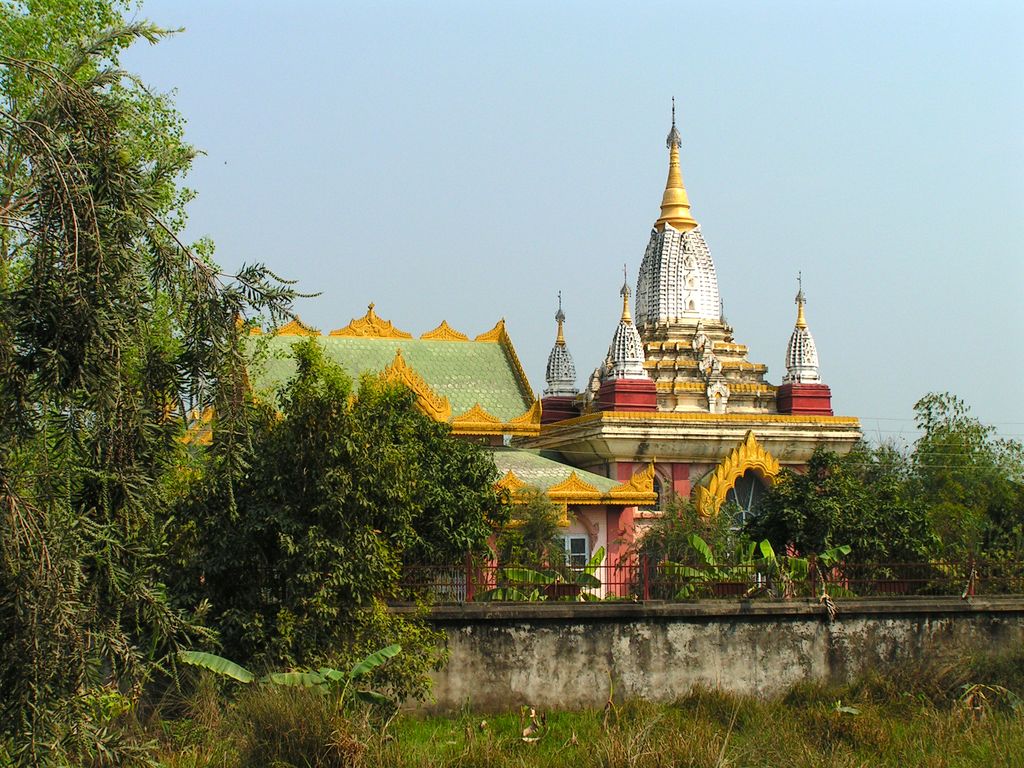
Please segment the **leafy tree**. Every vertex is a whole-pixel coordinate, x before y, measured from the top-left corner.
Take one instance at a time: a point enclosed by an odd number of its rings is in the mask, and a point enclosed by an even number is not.
[[[666,561],[688,565],[699,565],[707,562],[704,553],[694,548],[694,535],[720,559],[728,560],[742,543],[743,537],[731,527],[736,516],[728,505],[724,505],[717,515],[705,516],[700,513],[689,499],[673,495],[665,505],[662,516],[652,521],[646,528],[638,544],[639,552],[647,556],[654,563]]]
[[[791,544],[800,552],[820,552],[848,544],[852,550],[847,560],[854,562],[882,562],[915,561],[934,556],[935,538],[930,529],[926,509],[909,487],[909,469],[906,459],[896,450],[887,446],[876,448],[861,444],[845,457],[820,449],[816,450],[802,474],[786,469],[765,495],[758,515],[747,524],[743,532],[755,540],[768,539],[776,550],[781,551]]]
[[[365,376],[356,391],[343,369],[326,359],[317,341],[305,340],[292,347],[298,370],[278,395],[277,407],[257,406],[247,470],[235,486],[233,502],[220,472],[211,472],[199,482],[182,516],[192,522],[192,540],[182,550],[193,553],[179,591],[191,593],[190,603],[205,598],[212,604],[211,618],[224,643],[226,655],[248,665],[312,667],[322,664],[342,666],[384,644],[400,641],[405,652],[389,669],[397,696],[423,694],[427,667],[438,660],[433,647],[436,637],[416,621],[387,613],[380,600],[394,592],[404,563],[462,563],[468,550],[483,551],[493,526],[503,521],[504,508],[492,485],[497,479],[493,461],[477,446],[451,437],[448,426],[421,414],[409,389]]]
[[[563,516],[562,509],[539,490],[530,490],[515,507],[510,521],[497,535],[495,543],[499,563],[507,565],[522,565],[534,567],[547,567],[563,561],[565,553],[560,522]]]
[[[124,23],[121,4],[97,0],[0,2],[0,648],[0,741],[15,762],[29,765],[88,763],[106,752],[125,764],[143,757],[130,743],[120,743],[98,711],[106,696],[123,696],[130,707],[181,640],[200,631],[191,616],[172,607],[159,577],[170,491],[179,473],[185,417],[192,407],[216,406],[228,434],[245,428],[238,390],[244,382],[237,316],[253,309],[281,317],[293,293],[258,265],[227,277],[212,264],[209,246],[187,247],[178,240],[188,194],[179,184],[195,153],[182,139],[182,122],[166,97],[154,94],[116,66],[119,51],[141,37],[154,42],[166,33],[150,25]],[[237,453],[227,441],[220,452],[229,465]]]
[[[912,459],[915,491],[928,506],[932,523],[939,535],[946,555],[955,557],[1002,551],[1019,553],[1024,547],[1024,447],[1019,442],[997,438],[994,429],[979,422],[961,399],[948,393],[930,393],[915,404],[915,421],[922,434],[915,444]]]

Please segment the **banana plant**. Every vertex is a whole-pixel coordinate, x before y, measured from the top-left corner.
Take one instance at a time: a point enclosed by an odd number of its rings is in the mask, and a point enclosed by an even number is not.
[[[370,654],[358,661],[348,672],[323,666],[317,670],[274,672],[258,677],[237,663],[215,654],[197,651],[179,651],[178,658],[183,663],[205,669],[245,684],[258,684],[312,688],[324,695],[336,693],[340,702],[345,703],[350,696],[366,703],[384,706],[394,704],[391,699],[377,691],[355,687],[358,681],[402,651],[400,645],[392,644]]]
[[[666,562],[660,565],[660,569],[664,575],[678,579],[682,579],[682,584],[673,598],[678,600],[690,599],[700,592],[707,584],[719,580],[720,571],[711,548],[699,535],[692,533],[686,537],[687,542],[692,550],[699,556],[704,563],[698,566],[694,566],[673,562]]]
[[[757,545],[762,556],[759,562],[759,572],[765,576],[765,587],[771,595],[787,598],[794,596],[797,584],[807,582],[810,575],[810,559],[792,556],[777,556],[769,541],[764,539]],[[852,551],[850,545],[841,545],[829,549],[817,555],[816,559],[825,569],[830,569]],[[824,576],[822,582],[824,589]]]
[[[574,585],[580,588],[580,599],[593,599],[593,596],[582,591],[600,589],[602,584],[596,573],[605,558],[605,547],[599,547],[582,570],[568,569],[564,571],[548,570],[538,570],[522,567],[509,567],[500,569],[499,574],[501,580],[506,586],[497,587],[483,593],[478,597],[482,601],[504,601],[531,602],[547,600],[548,596],[545,590],[553,585],[564,584]]]

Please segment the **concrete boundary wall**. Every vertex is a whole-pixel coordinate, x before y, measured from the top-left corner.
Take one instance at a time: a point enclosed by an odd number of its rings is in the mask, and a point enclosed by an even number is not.
[[[447,666],[435,675],[433,711],[451,710],[467,705],[483,711],[503,711],[524,704],[546,709],[600,707],[607,701],[610,680],[618,697],[668,701],[685,694],[695,685],[718,687],[732,692],[771,696],[800,681],[841,682],[867,669],[967,653],[1010,650],[1024,644],[1024,597],[949,598],[903,598],[839,600],[836,620],[830,621],[823,606],[813,601],[706,601],[686,603],[589,603],[473,604],[433,607],[429,621],[446,633],[450,657]]]

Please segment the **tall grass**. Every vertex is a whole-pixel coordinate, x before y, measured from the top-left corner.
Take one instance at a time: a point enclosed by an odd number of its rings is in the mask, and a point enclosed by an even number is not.
[[[180,743],[164,752],[165,765],[181,768],[202,765],[263,767],[354,766],[361,768],[467,768],[493,766],[600,768],[653,768],[657,766],[793,766],[851,768],[855,766],[957,768],[971,766],[1024,766],[1024,649],[1005,656],[955,661],[937,659],[927,664],[865,675],[849,686],[798,685],[781,697],[763,700],[700,687],[674,703],[613,702],[604,710],[538,713],[514,711],[494,716],[465,711],[446,717],[402,716],[383,731],[361,714],[341,714],[324,698],[301,691],[253,691],[228,706],[221,723],[204,736],[209,762],[186,762],[182,757],[191,745]],[[964,698],[972,686],[984,686],[989,695],[978,701]],[[212,743],[233,745],[218,754]]]

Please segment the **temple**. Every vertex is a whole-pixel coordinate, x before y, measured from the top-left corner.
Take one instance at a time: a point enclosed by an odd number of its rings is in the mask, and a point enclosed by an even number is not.
[[[862,437],[858,418],[833,415],[830,389],[822,380],[817,349],[807,321],[802,276],[798,278],[796,319],[786,349],[786,371],[778,387],[766,381],[767,365],[749,360],[747,347],[737,341],[723,313],[714,261],[700,225],[693,216],[680,165],[681,142],[673,105],[672,126],[667,138],[668,176],[660,207],[638,270],[634,293],[627,277],[621,289],[622,311],[612,328],[608,351],[580,390],[565,328],[566,318],[559,292],[555,341],[547,361],[543,396],[535,396],[502,320],[473,339],[444,323],[416,338],[377,315],[372,303],[364,315],[325,335],[296,320],[268,333],[253,329],[250,381],[256,394],[273,392],[295,371],[291,351],[296,335],[316,337],[328,356],[355,377],[371,372],[410,387],[423,413],[449,424],[454,435],[481,443],[491,452],[500,479],[496,486],[515,502],[538,490],[562,507],[566,551],[584,557],[604,546],[609,566],[628,558],[633,544],[671,496],[690,498],[703,515],[730,514],[738,526],[757,511],[758,501],[784,465],[800,470],[819,446],[844,454]]]
[[[657,517],[669,494],[691,498],[702,514],[718,514],[727,502],[737,525],[755,512],[759,498],[783,465],[801,469],[818,446],[844,454],[861,438],[859,419],[833,415],[830,389],[821,379],[817,350],[806,319],[802,276],[796,298],[797,314],[786,352],[786,371],[779,387],[766,382],[767,365],[749,360],[747,347],[737,341],[723,313],[714,261],[701,228],[692,212],[680,165],[681,138],[675,123],[674,104],[672,124],[667,140],[669,170],[658,219],[654,222],[636,279],[635,304],[631,312],[629,283],[622,287],[623,308],[605,360],[594,368],[584,389],[578,393],[568,371],[576,371],[566,343],[564,313],[559,308],[557,341],[549,360],[540,434],[517,440],[517,445],[539,449],[571,465],[621,482],[648,464],[655,466],[654,488],[659,500],[649,508],[641,508],[615,534],[632,539],[647,520]]]

